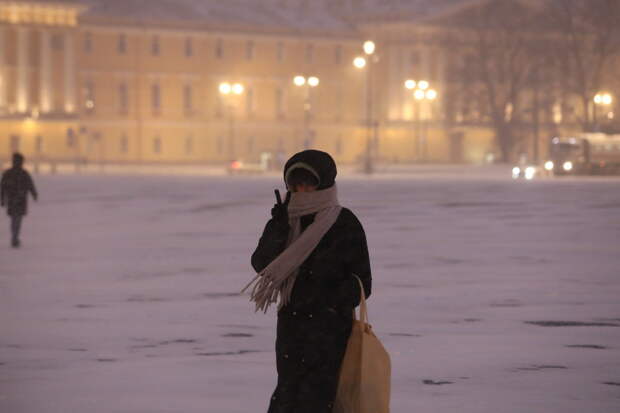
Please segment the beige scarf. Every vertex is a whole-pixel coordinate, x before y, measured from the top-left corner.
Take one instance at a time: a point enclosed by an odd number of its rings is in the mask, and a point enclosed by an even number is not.
[[[288,208],[290,229],[286,249],[255,277],[250,282],[241,292],[245,292],[253,284],[250,300],[256,302],[256,311],[261,310],[266,312],[269,306],[280,298],[279,309],[289,303],[299,267],[314,250],[322,238],[335,222],[342,208],[338,201],[336,184],[331,187],[323,190],[308,192],[292,192]],[[316,213],[314,222],[307,227],[305,231],[301,232],[301,216]]]

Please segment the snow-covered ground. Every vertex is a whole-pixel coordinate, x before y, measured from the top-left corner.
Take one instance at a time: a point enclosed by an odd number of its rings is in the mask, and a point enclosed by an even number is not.
[[[38,176],[40,198],[25,221],[22,250],[9,249],[8,218],[0,216],[0,413],[264,413],[276,379],[274,361],[275,312],[254,315],[251,304],[237,292],[253,275],[248,261],[273,204],[273,187],[282,187],[280,177],[172,176]],[[371,323],[393,358],[392,412],[526,413],[539,412],[619,412],[620,404],[620,178],[574,178],[516,182],[503,175],[479,173],[453,168],[439,172],[429,168],[412,173],[395,173],[368,178],[350,175],[338,178],[341,203],[356,212],[367,232],[374,275],[374,291],[369,301]]]

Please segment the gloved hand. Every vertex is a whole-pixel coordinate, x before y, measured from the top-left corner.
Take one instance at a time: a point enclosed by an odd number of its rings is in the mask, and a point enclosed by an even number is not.
[[[287,190],[287,194],[284,202],[282,203],[278,201],[272,208],[271,213],[275,226],[280,230],[284,231],[288,231],[289,227],[288,218],[288,205],[290,201],[291,196],[291,192]]]

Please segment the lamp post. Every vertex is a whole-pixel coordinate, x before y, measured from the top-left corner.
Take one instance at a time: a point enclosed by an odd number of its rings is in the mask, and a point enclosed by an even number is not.
[[[229,124],[229,134],[228,151],[230,160],[235,160],[235,135],[234,112],[234,98],[243,94],[245,87],[240,83],[221,82],[219,86],[219,91],[221,95],[226,101],[226,107],[228,112]]]
[[[375,54],[376,46],[373,41],[369,40],[363,43],[364,56],[358,56],[353,61],[354,67],[361,70],[366,69],[366,123],[367,135],[366,150],[364,166],[364,173],[371,174],[374,170],[372,155],[372,147],[377,138],[376,124],[373,118],[373,100],[372,77],[372,65],[378,61],[377,55]]]
[[[593,121],[597,131],[600,129],[597,123],[597,106],[607,106],[611,105],[613,101],[613,96],[609,93],[604,92],[600,92],[595,95],[593,99],[594,103],[593,112]]]
[[[307,77],[300,75],[294,76],[293,82],[296,87],[304,88],[304,107],[303,130],[302,134],[303,138],[302,145],[304,149],[307,149],[312,141],[310,129],[311,113],[312,106],[311,105],[311,89],[317,87],[321,80],[316,76],[311,76]]]
[[[421,80],[417,81],[412,79],[407,79],[404,83],[404,87],[408,90],[412,91],[412,95],[414,99],[415,111],[415,125],[416,129],[415,150],[415,154],[414,159],[420,159],[426,161],[428,157],[428,146],[427,137],[428,127],[427,118],[425,115],[424,129],[423,134],[421,130],[422,126],[421,117],[421,104],[424,102],[430,102],[435,100],[438,95],[436,90],[430,88],[430,83],[425,80]]]

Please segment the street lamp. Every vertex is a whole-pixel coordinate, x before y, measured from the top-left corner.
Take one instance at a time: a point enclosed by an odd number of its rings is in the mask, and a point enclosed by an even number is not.
[[[304,87],[304,111],[303,134],[303,145],[306,150],[311,142],[310,124],[311,116],[311,99],[310,90],[318,86],[321,80],[316,76],[311,76],[307,77],[300,75],[298,75],[293,78],[293,82],[296,87]]]
[[[610,105],[613,101],[613,100],[612,96],[608,93],[597,93],[594,98],[594,102],[597,104],[602,105]]]
[[[364,42],[363,47],[364,52],[366,55],[370,55],[374,54],[376,47],[375,43],[373,41],[369,40],[368,40]]]
[[[600,92],[595,95],[593,99],[594,103],[593,112],[593,122],[598,131],[599,128],[597,124],[597,106],[608,106],[612,104],[613,98],[611,94],[606,92]]]
[[[219,84],[219,93],[227,100],[226,105],[229,118],[229,134],[228,151],[230,160],[234,160],[235,156],[235,148],[234,107],[234,103],[233,101],[234,97],[242,95],[245,89],[244,84],[238,83],[223,82]]]
[[[354,58],[353,65],[358,69],[365,69],[368,65],[366,72],[366,102],[367,106],[366,110],[367,136],[365,162],[364,169],[367,174],[371,174],[373,172],[372,149],[373,142],[376,142],[377,138],[376,123],[373,119],[373,101],[372,78],[372,63],[376,63],[378,60],[375,54],[376,49],[376,45],[372,40],[368,40],[363,43],[363,49],[365,56],[358,56]]]
[[[419,80],[407,79],[404,83],[405,89],[412,91],[412,95],[414,99],[415,105],[416,140],[415,141],[416,155],[419,155],[422,151],[422,160],[427,160],[427,122],[423,123],[425,129],[423,135],[421,132],[421,122],[420,115],[421,103],[425,101],[434,101],[439,96],[436,90],[430,88],[430,83],[425,80]]]
[[[359,56],[355,58],[353,62],[354,66],[359,69],[363,69],[366,65],[367,63],[366,58]]]

